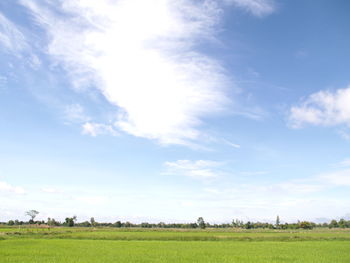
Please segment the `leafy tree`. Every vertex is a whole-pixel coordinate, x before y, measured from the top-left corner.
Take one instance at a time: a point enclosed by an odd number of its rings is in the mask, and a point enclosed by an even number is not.
[[[253,228],[253,224],[249,221],[245,224],[244,225],[245,230],[246,229],[250,229]]]
[[[143,228],[151,228],[151,225],[149,223],[145,222],[143,222],[143,224],[142,222],[140,226]]]
[[[339,227],[344,228],[345,228],[347,224],[346,220],[342,219],[340,219],[338,223]]]
[[[277,214],[276,222],[275,226],[276,224],[276,228],[279,228],[280,224],[280,219],[278,215]]]
[[[162,228],[166,227],[166,224],[163,222],[159,222],[157,225],[157,227]]]
[[[120,228],[122,225],[121,221],[118,221],[114,223],[114,226],[118,228]]]
[[[313,227],[312,223],[307,221],[303,221],[299,223],[299,227],[303,229],[312,229]]]
[[[69,227],[73,227],[74,226],[76,221],[77,221],[77,217],[75,216],[74,216],[70,218],[69,217],[65,218],[65,222],[64,224]]]
[[[339,227],[338,222],[336,220],[332,220],[329,225],[330,228],[335,228]]]
[[[53,218],[48,218],[47,223],[49,226],[58,226],[61,224]]]
[[[88,227],[92,226],[91,225],[91,222],[87,221],[85,221],[81,223],[80,222],[79,226]]]
[[[200,216],[197,220],[197,225],[198,223],[199,228],[204,229],[205,229],[206,225],[204,219],[201,217]]]
[[[12,220],[9,220],[8,223],[9,226],[12,226],[16,223]]]
[[[97,224],[95,220],[94,217],[91,217],[90,222],[90,223],[94,228]]]
[[[28,222],[32,224],[34,223],[35,216],[36,217],[39,213],[39,212],[35,210],[30,210],[26,212],[25,215],[31,217],[30,221]]]

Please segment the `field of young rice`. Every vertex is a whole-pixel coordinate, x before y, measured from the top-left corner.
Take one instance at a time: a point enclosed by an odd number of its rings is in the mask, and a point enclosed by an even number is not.
[[[131,230],[62,228],[49,229],[0,229],[0,262],[36,263],[41,262],[83,263],[110,262],[220,262],[255,263],[281,263],[285,262],[306,263],[350,263],[350,233],[346,231],[302,231],[288,232],[266,231],[250,231],[244,232],[207,230],[201,231],[150,230],[136,229]]]

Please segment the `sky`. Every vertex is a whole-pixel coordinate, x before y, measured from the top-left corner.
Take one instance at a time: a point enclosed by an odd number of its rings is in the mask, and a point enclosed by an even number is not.
[[[167,222],[194,222],[200,216],[209,222],[230,222],[234,219],[272,221],[279,215],[283,223],[304,220],[322,221],[350,217],[350,48],[350,2],[346,0],[188,0],[1,0],[0,8],[0,221],[15,219],[28,220],[24,212],[31,209],[39,210],[38,219],[54,218],[60,220],[75,215],[82,221],[94,217],[96,221]]]

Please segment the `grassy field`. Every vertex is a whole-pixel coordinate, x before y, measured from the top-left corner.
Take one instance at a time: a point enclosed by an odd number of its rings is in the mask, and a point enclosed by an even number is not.
[[[350,262],[350,230],[330,230],[294,231],[290,232],[278,231],[252,231],[220,230],[190,231],[154,229],[148,230],[143,229],[79,228],[56,228],[52,229],[28,228],[0,228],[0,262],[95,262],[228,262],[256,263],[293,262],[316,263],[329,262]]]

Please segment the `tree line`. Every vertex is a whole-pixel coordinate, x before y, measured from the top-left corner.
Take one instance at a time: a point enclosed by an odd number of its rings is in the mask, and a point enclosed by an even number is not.
[[[128,228],[176,228],[193,229],[200,228],[198,229],[213,228],[228,228],[251,229],[278,229],[282,230],[301,229],[326,228],[350,228],[350,220],[341,219],[337,221],[334,219],[327,223],[316,223],[308,221],[299,221],[295,223],[281,223],[278,215],[275,222],[276,223],[262,222],[255,222],[249,221],[245,222],[238,219],[233,220],[231,223],[213,224],[204,221],[203,217],[199,217],[196,222],[190,223],[166,223],[162,222],[156,223],[151,223],[145,222],[137,224],[126,221],[126,222],[117,221],[113,223],[107,222],[97,222],[92,216],[89,221],[77,222],[77,216],[68,217],[62,222],[58,221],[53,218],[49,218],[46,220],[35,220],[39,212],[35,210],[30,210],[25,213],[25,215],[30,217],[29,221],[10,220],[7,222],[0,222],[0,224],[9,226],[32,225],[45,225],[51,227],[59,226],[74,227],[105,227]]]

